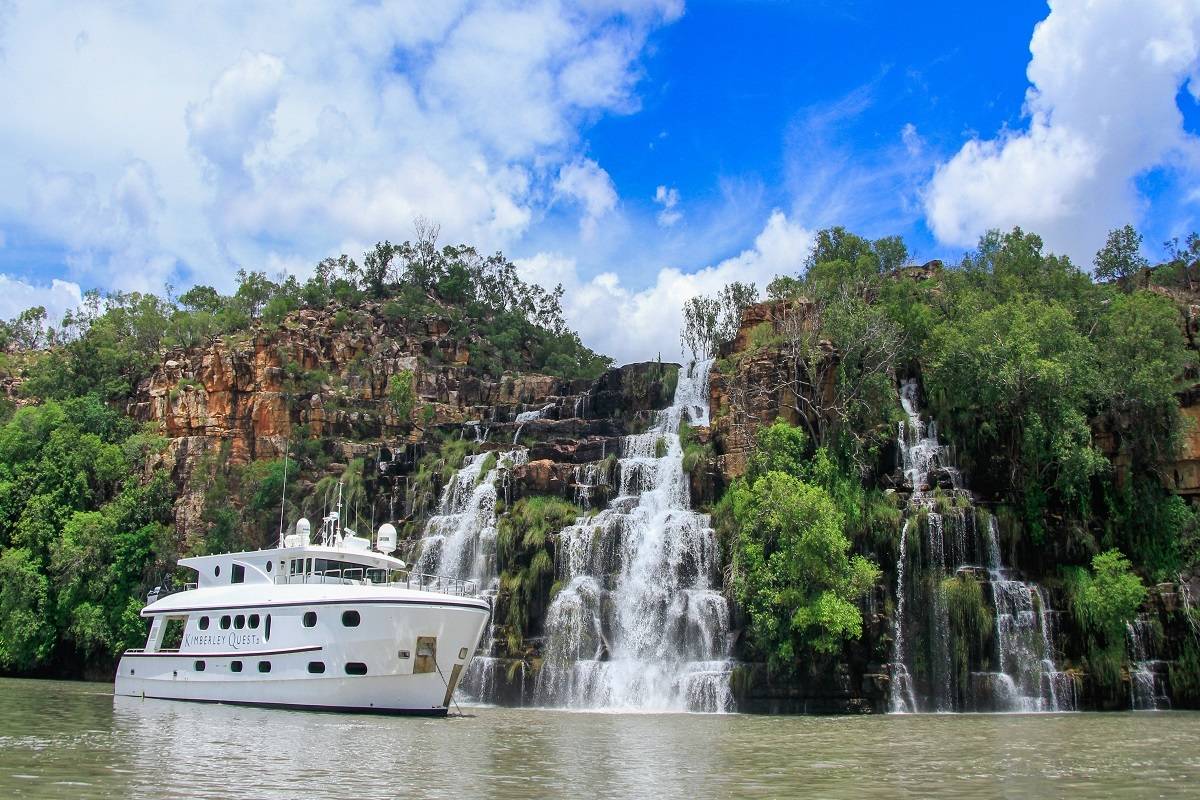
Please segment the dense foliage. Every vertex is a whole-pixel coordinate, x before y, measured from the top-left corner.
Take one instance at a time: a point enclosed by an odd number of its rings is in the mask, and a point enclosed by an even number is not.
[[[162,472],[145,473],[147,459],[161,448],[155,437],[139,431],[132,421],[91,396],[21,408],[0,429],[0,670],[74,669],[76,664],[109,658],[144,638],[145,627],[138,614],[146,590],[161,578],[172,560],[173,547],[168,526],[173,491]]]
[[[759,431],[755,461],[746,477],[735,482],[723,500],[719,514],[728,517],[733,527],[733,588],[749,619],[748,641],[752,651],[779,670],[791,673],[800,661],[839,652],[845,640],[858,638],[862,632],[862,613],[856,602],[873,586],[878,576],[878,568],[863,556],[850,554],[847,518],[830,492],[818,482],[829,463],[821,450],[809,460],[806,439],[801,430],[779,423]]]

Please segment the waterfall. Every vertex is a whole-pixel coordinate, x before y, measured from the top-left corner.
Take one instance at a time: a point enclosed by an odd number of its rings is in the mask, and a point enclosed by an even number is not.
[[[460,468],[442,490],[436,514],[426,523],[415,560],[414,571],[476,581],[485,595],[495,598],[499,581],[496,559],[497,518],[496,514],[497,482],[511,467],[525,463],[528,452],[522,448],[504,452],[491,452],[468,456]],[[486,639],[480,646],[480,654],[471,663],[462,681],[464,694],[479,699],[490,697],[490,688],[494,683],[493,673],[499,662],[491,655],[494,645],[493,626],[489,624]],[[493,456],[493,466],[485,473],[483,468]]]
[[[529,422],[543,418],[546,413],[555,407],[553,404],[548,404],[542,408],[532,411],[525,411],[518,413],[515,419],[516,427],[513,439],[513,444],[516,445],[523,427]]]
[[[647,432],[624,437],[615,481],[617,494],[599,514],[582,516],[558,535],[556,571],[563,584],[547,612],[544,662],[535,688],[540,702],[577,708],[609,707],[654,710],[732,711],[729,606],[720,592],[719,548],[707,515],[692,512],[678,431],[680,424],[704,425],[708,423],[707,381],[711,360],[681,370],[672,406],[657,412]]]
[[[1165,663],[1156,657],[1155,638],[1151,623],[1147,615],[1143,613],[1136,620],[1126,624],[1131,657],[1130,682],[1131,708],[1135,710],[1157,710],[1170,708],[1170,701],[1162,673],[1165,668]]]
[[[996,518],[989,516],[982,542],[976,521],[979,514],[958,470],[950,464],[949,450],[940,443],[935,422],[920,419],[917,381],[906,380],[899,389],[906,420],[898,424],[899,465],[912,492],[900,536],[893,640],[889,705],[892,712],[982,710],[1011,711],[1061,711],[1075,708],[1075,680],[1056,666],[1053,632],[1054,614],[1041,587],[1013,576],[1002,561]],[[958,641],[952,629],[944,582],[957,576],[967,576],[980,582],[994,622],[990,650],[975,642]],[[908,542],[914,524],[924,529],[924,539],[917,548]],[[955,669],[956,653],[961,668],[964,660],[972,666],[967,677]],[[924,617],[914,617],[914,608],[925,609]]]
[[[911,678],[907,670],[904,631],[902,621],[905,615],[906,590],[905,581],[905,567],[907,560],[907,534],[911,520],[905,519],[902,524],[897,563],[897,602],[893,627],[893,660],[890,666],[891,686],[890,709],[892,713],[916,712],[916,703]]]

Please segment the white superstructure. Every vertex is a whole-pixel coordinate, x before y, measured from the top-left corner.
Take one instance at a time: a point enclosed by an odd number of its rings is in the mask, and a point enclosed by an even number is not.
[[[369,540],[341,527],[335,511],[326,517],[317,544],[309,544],[309,522],[300,519],[295,532],[273,549],[181,559],[180,564],[197,572],[197,581],[183,591],[156,597],[140,612],[152,622],[145,648],[125,651],[118,666],[115,691],[118,695],[246,704],[439,715],[447,712],[460,677],[470,663],[491,613],[474,582],[414,573],[389,553],[396,548],[396,530],[390,525],[381,526],[374,551]]]

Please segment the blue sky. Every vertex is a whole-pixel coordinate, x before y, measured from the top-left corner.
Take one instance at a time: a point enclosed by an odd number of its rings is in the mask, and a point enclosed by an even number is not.
[[[212,3],[200,16],[183,4],[0,3],[0,174],[0,317],[37,302],[60,314],[87,288],[157,290],[206,282],[228,290],[238,267],[305,276],[319,257],[407,237],[418,214],[441,223],[444,241],[467,241],[511,255],[531,279],[567,286],[567,314],[586,342],[623,360],[675,354],[680,305],[691,294],[799,269],[816,229],[838,223],[871,237],[902,233],[916,259],[957,258],[986,228],[1022,225],[1085,265],[1110,228],[1132,221],[1145,233],[1147,256],[1158,257],[1162,240],[1200,228],[1200,5],[1193,0],[1057,0],[1053,3],[711,2],[600,0],[587,4],[448,2],[313,3],[299,16],[279,4]]]

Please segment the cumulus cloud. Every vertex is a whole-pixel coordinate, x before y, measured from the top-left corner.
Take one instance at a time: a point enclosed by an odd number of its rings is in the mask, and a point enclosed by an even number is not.
[[[82,302],[82,292],[78,284],[57,279],[53,280],[49,286],[39,286],[0,274],[0,319],[12,319],[28,308],[40,305],[46,309],[48,323],[53,326],[59,325],[65,312],[76,309]]]
[[[672,266],[659,269],[651,284],[643,288],[625,286],[618,276],[608,271],[588,279],[582,278],[572,257],[546,252],[517,262],[523,276],[547,286],[562,284],[566,291],[563,312],[591,348],[614,357],[618,363],[655,359],[660,353],[665,360],[679,359],[683,302],[697,294],[714,294],[731,281],[755,282],[761,291],[776,274],[797,274],[813,243],[814,232],[789,219],[782,211],[773,211],[751,247],[717,264],[688,273]]]
[[[583,209],[580,225],[581,235],[584,240],[590,240],[595,233],[599,219],[615,209],[618,198],[616,190],[608,173],[592,159],[578,159],[562,167],[554,188],[559,195],[577,202]]]
[[[617,205],[616,191],[602,166],[583,156],[580,128],[600,115],[630,113],[638,108],[639,60],[650,32],[681,14],[679,1],[510,4],[481,0],[312,3],[299,15],[273,5],[220,1],[203,9],[147,2],[18,4],[10,15],[0,0],[0,97],[22,113],[8,115],[0,127],[0,225],[25,227],[69,252],[74,277],[108,287],[169,278],[182,285],[194,279],[227,287],[236,267],[319,259],[344,243],[403,237],[418,214],[440,221],[445,239],[471,241],[486,249],[510,246],[563,195],[582,206],[584,234]],[[142,164],[145,192],[124,176],[131,163]]]
[[[656,188],[654,201],[663,207],[657,216],[657,223],[663,227],[670,227],[676,224],[682,217],[682,211],[675,210],[680,198],[677,188],[660,185]]]
[[[937,168],[925,196],[926,217],[936,237],[946,244],[971,246],[984,230],[1019,225],[1042,234],[1050,247],[1087,264],[1109,229],[1138,219],[1145,204],[1134,181],[1148,170],[1164,165],[1192,172],[1200,168],[1200,139],[1187,133],[1175,98],[1186,80],[1195,94],[1200,63],[1200,5],[1193,0],[1147,0],[1138,4],[1111,0],[1053,0],[1050,15],[1036,27],[1032,38],[1025,109],[1027,129],[1002,131],[994,140],[969,140],[955,156]]]

